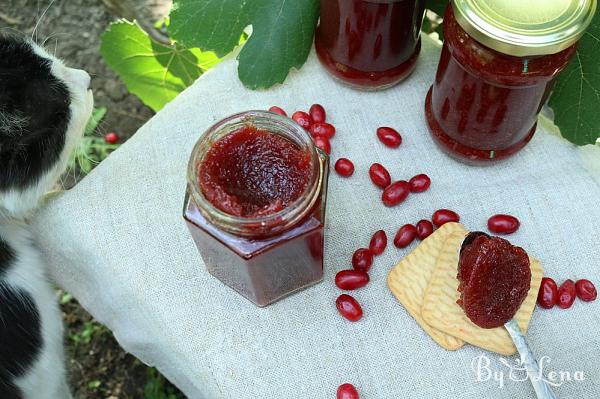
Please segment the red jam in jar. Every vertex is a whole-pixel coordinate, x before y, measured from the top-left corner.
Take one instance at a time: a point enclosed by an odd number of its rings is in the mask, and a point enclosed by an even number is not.
[[[531,139],[536,129],[537,116],[551,93],[556,77],[567,65],[575,53],[577,40],[589,23],[589,10],[577,14],[581,20],[568,36],[560,25],[571,9],[562,10],[562,5],[552,2],[544,3],[550,10],[538,10],[524,14],[523,9],[529,2],[520,3],[507,0],[498,0],[493,8],[491,2],[479,2],[475,0],[453,0],[444,17],[444,44],[434,84],[427,94],[425,109],[431,134],[442,150],[461,161],[474,164],[485,164],[505,159],[523,148]],[[567,0],[567,3],[588,3],[588,7],[595,9],[595,0]],[[528,15],[530,22],[518,20]],[[556,19],[552,19],[553,13],[557,13]]]
[[[372,90],[388,88],[405,79],[414,69],[421,47],[420,32],[425,6],[425,0],[321,0],[321,15],[315,41],[316,52],[321,62],[332,75],[343,82],[357,88]]]
[[[291,293],[321,281],[323,276],[323,235],[329,161],[328,157],[314,146],[308,133],[288,118],[261,111],[250,111],[229,117],[213,126],[203,135],[194,148],[188,168],[188,185],[184,207],[184,218],[209,272],[223,282],[259,306],[265,306]]]
[[[280,211],[295,201],[306,189],[311,171],[310,155],[288,139],[248,125],[220,139],[212,145],[201,164],[199,174],[199,184],[204,195],[214,206],[227,213],[235,216],[250,217],[266,216]]]

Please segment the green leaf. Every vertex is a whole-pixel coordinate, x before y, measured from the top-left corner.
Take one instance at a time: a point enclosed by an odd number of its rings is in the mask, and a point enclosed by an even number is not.
[[[182,91],[193,83],[202,73],[216,64],[219,60],[214,53],[202,52],[198,49],[187,49],[177,44],[166,46],[153,42],[137,24],[122,20],[111,24],[106,32],[102,35],[101,46],[101,53],[107,63],[122,79],[130,92],[136,95],[147,105],[155,111],[159,110],[167,103],[173,99]]]
[[[239,76],[244,85],[252,89],[267,88],[284,81],[291,68],[300,68],[306,60],[311,48],[319,12],[319,0],[175,0],[170,16],[169,31],[172,37],[185,46],[199,48],[212,51],[219,55],[227,54],[237,46],[240,36],[248,25],[252,25],[252,33],[238,56],[239,62],[238,70]]]
[[[596,13],[591,25],[580,40],[575,57],[561,74],[557,80],[555,88],[549,103],[554,112],[555,117],[554,122],[560,129],[563,137],[578,145],[595,144],[600,135],[600,13]]]

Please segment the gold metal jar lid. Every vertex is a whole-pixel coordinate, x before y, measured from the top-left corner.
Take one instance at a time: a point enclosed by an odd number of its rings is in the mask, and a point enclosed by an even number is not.
[[[569,47],[578,41],[592,20],[596,11],[597,0],[452,0],[454,14],[457,21],[464,30],[477,41],[491,48],[503,53],[515,56],[531,56],[557,53]]]

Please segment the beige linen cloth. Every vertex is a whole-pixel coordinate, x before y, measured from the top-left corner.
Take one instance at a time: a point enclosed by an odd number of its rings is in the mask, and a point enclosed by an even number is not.
[[[518,215],[523,227],[509,239],[542,261],[547,274],[558,280],[588,278],[600,285],[600,187],[599,148],[577,148],[541,126],[529,146],[509,161],[487,168],[464,166],[439,152],[429,135],[423,113],[425,95],[434,78],[440,48],[425,36],[416,71],[406,82],[389,90],[373,93],[356,91],[332,81],[312,53],[306,65],[280,86],[263,92],[246,90],[237,79],[235,59],[227,60],[205,75],[149,121],[139,132],[73,189],[50,200],[34,222],[38,240],[50,264],[53,277],[116,336],[123,347],[149,365],[154,365],[191,398],[269,399],[273,398],[332,399],[339,384],[350,382],[357,386],[363,399],[432,398],[521,398],[534,396],[528,381],[510,381],[509,369],[499,357],[470,346],[451,353],[435,345],[385,287],[388,270],[408,252],[391,246],[374,263],[369,286],[352,293],[363,305],[365,317],[353,324],[339,316],[333,302],[340,292],[333,283],[335,272],[350,267],[351,252],[368,244],[372,232],[384,228],[391,240],[400,225],[430,217],[438,207],[457,210],[466,228],[485,230],[487,218],[496,212]],[[332,173],[328,198],[325,273],[325,281],[266,308],[258,308],[208,274],[182,219],[187,160],[195,141],[211,124],[233,113],[277,105],[290,112],[307,109],[313,102],[323,103],[337,129],[331,160],[346,156],[355,162],[356,172],[349,180]],[[536,356],[549,356],[543,370],[572,375],[555,392],[562,398],[600,398],[600,300],[593,303],[576,302],[571,310],[536,310],[528,337]],[[382,206],[379,190],[370,181],[366,170],[374,161],[386,165],[394,179],[407,179],[418,173],[428,173],[433,182],[429,192],[410,196],[406,202],[392,209]],[[390,125],[403,133],[404,142],[398,150],[387,149],[375,138],[376,127]],[[474,368],[481,354],[490,359],[488,368]],[[505,381],[486,380],[488,369]],[[512,366],[517,357],[505,359]]]

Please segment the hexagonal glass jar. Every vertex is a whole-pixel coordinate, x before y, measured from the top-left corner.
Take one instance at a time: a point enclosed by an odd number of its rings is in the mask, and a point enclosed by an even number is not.
[[[258,306],[266,306],[288,295],[321,281],[323,276],[324,230],[329,164],[329,157],[314,146],[310,134],[290,119],[270,112],[260,111],[248,111],[224,119],[207,130],[195,145],[188,166],[188,183],[185,198],[183,216],[209,273],[251,301]],[[215,142],[227,135],[237,131],[244,126],[251,126],[282,136],[310,154],[311,171],[307,187],[300,197],[280,211],[266,216],[249,218],[234,216],[222,211],[209,202],[199,186],[199,170],[204,157]]]

